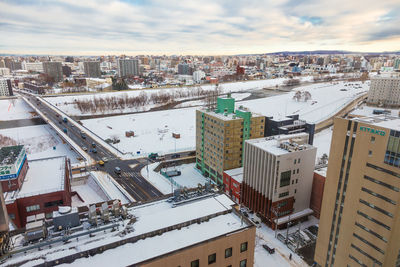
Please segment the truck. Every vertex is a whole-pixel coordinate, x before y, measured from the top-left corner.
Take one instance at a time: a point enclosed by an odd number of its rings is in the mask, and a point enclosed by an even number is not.
[[[63,120],[66,124],[68,121],[69,120],[65,117],[64,116]]]
[[[153,160],[157,159],[158,155],[159,157],[158,153],[150,153],[148,157],[149,159],[153,159]]]

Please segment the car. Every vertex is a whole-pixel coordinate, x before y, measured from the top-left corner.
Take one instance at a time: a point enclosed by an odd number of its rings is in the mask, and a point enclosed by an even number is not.
[[[59,124],[62,124],[62,121],[59,121]]]
[[[96,145],[93,141],[92,146],[94,149],[96,146]]]
[[[93,149],[91,149],[92,154],[93,153],[97,153],[97,151],[94,147]]]
[[[269,252],[269,254],[274,254],[275,252],[275,248],[271,248],[267,245],[266,244],[262,245],[263,248]]]
[[[108,158],[107,157],[103,157],[102,160],[102,161],[106,163],[107,161],[108,163]]]
[[[87,151],[87,147],[83,147],[81,148],[85,151]]]
[[[100,160],[99,162],[98,160],[98,163],[100,166],[104,166],[104,161]]]
[[[119,167],[115,167],[114,172],[117,174],[121,174],[121,169]]]

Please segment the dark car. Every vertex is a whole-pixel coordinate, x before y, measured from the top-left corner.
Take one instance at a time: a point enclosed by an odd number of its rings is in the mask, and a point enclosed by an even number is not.
[[[270,255],[271,254],[274,254],[275,252],[275,248],[271,248],[267,245],[265,244],[263,245],[262,245],[264,249],[268,251]]]

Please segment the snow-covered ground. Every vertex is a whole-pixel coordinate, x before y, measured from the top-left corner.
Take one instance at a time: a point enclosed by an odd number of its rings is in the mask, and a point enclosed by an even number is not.
[[[179,185],[183,187],[192,188],[197,187],[199,183],[203,185],[207,182],[207,179],[199,172],[195,169],[195,163],[191,163],[189,164],[183,164],[176,167],[177,168],[170,167],[166,169],[163,169],[163,171],[168,171],[176,169],[181,171],[181,175],[173,177],[173,180]],[[171,186],[171,182],[166,178],[158,172],[153,171],[160,163],[153,163],[147,166],[141,170],[142,176],[147,180],[161,192],[164,194],[172,193],[172,189],[176,189],[178,187],[177,185]]]
[[[30,106],[25,103],[26,102],[19,98],[13,98],[11,99],[4,99],[0,100],[0,121],[16,120],[21,119],[27,119],[35,117],[37,117]]]
[[[77,107],[75,103],[76,100],[89,100],[111,97],[124,98],[125,96],[134,97],[138,96],[141,94],[146,94],[150,97],[154,93],[172,93],[180,91],[194,90],[196,87],[176,87],[172,88],[150,89],[136,90],[90,94],[80,94],[55,97],[48,97],[45,99],[69,115],[82,115],[82,112]],[[275,79],[259,80],[250,81],[227,83],[220,84],[221,91],[226,93],[230,92],[247,91],[257,90],[268,87],[273,87],[277,85],[282,85],[287,78],[279,78]],[[103,114],[124,113],[148,110],[156,105],[153,104],[144,106],[121,109],[117,109],[106,111],[99,111],[95,114]],[[201,85],[200,87],[204,90],[213,90],[216,85]],[[313,76],[306,76],[299,79],[302,81],[311,81]]]
[[[123,188],[119,186],[111,176],[104,172],[100,171],[93,171],[95,172],[91,172],[91,174],[93,178],[108,197],[110,199],[117,199],[121,200],[121,203],[124,204],[129,203],[134,201],[135,200],[131,198],[127,192],[122,193]]]
[[[333,83],[323,83],[304,86],[296,88],[289,93],[271,97],[239,102],[236,106],[243,106],[249,108],[251,111],[259,113],[266,116],[283,117],[286,115],[299,114],[300,118],[313,123],[317,123],[326,119],[332,116],[353,100],[362,94],[368,91],[369,87],[368,83],[353,82],[351,86],[344,82],[337,82]],[[308,91],[311,95],[311,100],[306,101],[297,101],[293,99],[296,91]],[[342,91],[341,89],[345,89],[347,91]]]
[[[192,150],[195,145],[195,108],[186,108],[184,109],[179,109],[118,116],[95,119],[83,120],[84,126],[96,133],[104,139],[115,137],[120,138],[120,143],[116,144],[116,147],[124,152],[131,152],[136,154],[138,150],[143,154],[154,152],[163,153],[174,152],[176,146],[176,151]],[[125,131],[135,131],[135,137],[125,137]],[[172,133],[179,133],[181,137],[178,139],[172,138]]]
[[[77,159],[79,156],[72,150],[68,144],[64,144],[61,140],[56,134],[54,130],[48,125],[37,125],[35,126],[31,126],[3,129],[0,130],[0,136],[8,137],[7,143],[0,144],[2,145],[12,145],[21,144],[25,146],[29,160],[51,157],[62,156],[66,156],[71,159],[71,164],[80,162]]]
[[[194,101],[190,101],[184,102],[175,106],[175,108],[192,107],[201,106],[205,105],[205,104],[204,100],[192,100]],[[236,101],[240,101],[250,96],[252,94],[250,93],[232,93],[231,95]]]
[[[121,141],[116,147],[125,152],[137,153],[140,150],[140,155],[155,152],[161,154],[179,151],[191,150],[195,148],[195,108],[178,109],[118,116],[104,118],[92,119],[82,121],[85,126],[105,139],[114,137],[118,137]],[[328,83],[320,84],[315,84],[295,89],[295,91],[300,90],[307,91],[311,93],[312,100],[305,102],[298,102],[293,99],[294,92],[276,96],[253,100],[239,102],[236,106],[242,106],[247,107],[252,111],[265,115],[279,117],[285,114],[300,114],[300,118],[313,122],[321,121],[333,115],[359,95],[365,92],[369,88],[366,84],[354,86],[345,86],[344,83],[340,82],[335,84]],[[125,131],[135,131],[135,137],[125,138]],[[172,138],[172,132],[181,134],[181,139],[176,139]],[[359,86],[363,89],[355,89]],[[345,88],[348,91],[340,91]]]
[[[276,266],[282,267],[289,266],[291,267],[296,266],[310,266],[300,258],[301,257],[294,253],[283,243],[276,238],[275,237],[275,231],[268,227],[263,223],[261,227],[257,228],[256,233],[255,259],[254,265],[255,267]],[[317,219],[311,215],[308,221],[301,223],[300,229],[303,230],[308,227],[312,225],[318,224],[318,219]],[[270,248],[275,248],[275,254],[269,254],[261,245],[267,244]],[[289,228],[289,233],[297,232],[298,226],[296,225]],[[277,231],[277,233],[281,233],[282,235],[286,236],[286,229]],[[291,253],[292,255],[292,260],[288,260]]]
[[[318,158],[322,158],[321,157],[324,153],[328,155],[329,157],[329,154],[331,142],[333,130],[333,127],[330,127],[314,135],[314,140],[313,144],[316,148],[317,146],[317,152],[316,161],[318,161]]]

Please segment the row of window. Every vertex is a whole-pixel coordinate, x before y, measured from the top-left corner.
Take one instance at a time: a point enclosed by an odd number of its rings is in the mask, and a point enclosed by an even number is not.
[[[357,222],[355,222],[355,225],[365,231],[373,235],[378,238],[387,243],[388,242],[387,239],[380,235],[374,231]]]
[[[208,255],[208,264],[210,265],[216,263],[216,253],[215,253]],[[231,257],[233,255],[233,251],[232,247],[225,249],[225,253],[224,257],[227,258]],[[248,242],[242,242],[240,246],[240,253],[247,251],[248,247]],[[199,267],[200,265],[200,260],[198,259],[191,261],[191,267]],[[240,262],[240,267],[246,267],[247,265],[247,260],[245,259],[241,261]]]
[[[385,252],[381,249],[373,244],[367,240],[360,236],[355,233],[353,233],[354,238],[355,237],[362,242],[373,248],[382,254],[385,254]]]
[[[379,207],[378,207],[373,204],[366,201],[362,199],[359,199],[359,202],[373,209],[377,210],[377,211],[390,217],[393,217],[393,214]]]
[[[394,201],[385,196],[382,195],[374,192],[371,190],[364,187],[361,188],[362,191],[372,195],[385,201],[394,205],[396,205],[396,201]]]
[[[383,186],[396,192],[400,192],[400,189],[399,188],[386,183],[381,181],[368,176],[364,175],[364,179],[368,180],[375,183]]]
[[[353,248],[363,255],[370,259],[377,265],[382,266],[382,263],[368,254],[369,253],[364,252],[364,251],[353,244],[351,244],[352,249]]]

